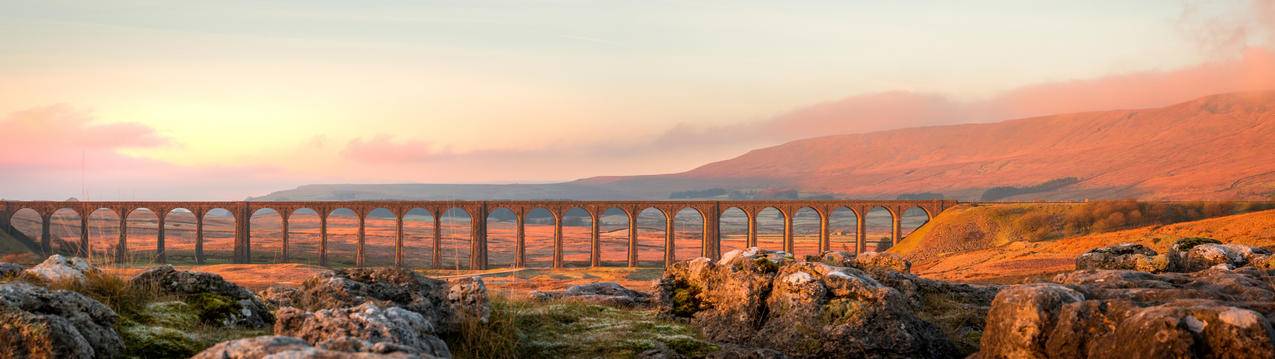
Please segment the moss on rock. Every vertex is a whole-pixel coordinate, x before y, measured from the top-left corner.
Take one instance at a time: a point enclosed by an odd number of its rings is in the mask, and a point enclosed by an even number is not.
[[[200,351],[206,346],[187,333],[176,329],[158,326],[153,326],[130,322],[117,328],[124,340],[126,356],[144,358],[184,358],[189,357]]]
[[[186,302],[198,316],[199,320],[205,323],[217,325],[227,325],[233,322],[233,318],[239,314],[240,306],[232,299],[228,297],[216,294],[208,293],[201,293],[186,298]]]

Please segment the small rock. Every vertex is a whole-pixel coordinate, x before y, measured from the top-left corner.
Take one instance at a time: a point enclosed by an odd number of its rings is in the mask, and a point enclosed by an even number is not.
[[[464,316],[478,319],[480,323],[488,323],[491,312],[491,308],[486,287],[481,277],[474,276],[470,277],[460,278],[449,281],[450,286],[447,298],[454,312],[458,316]]]
[[[120,355],[124,348],[123,341],[114,328],[118,318],[117,314],[105,305],[81,294],[65,290],[50,290],[22,282],[0,283],[0,348],[17,351],[19,357],[112,357]]]
[[[896,254],[883,252],[864,252],[855,257],[855,266],[861,269],[869,271],[883,269],[903,273],[910,273],[911,262]]]
[[[1090,250],[1076,258],[1076,269],[1113,269],[1132,270],[1138,268],[1140,264],[1144,267],[1155,268],[1150,259],[1158,255],[1155,251],[1140,244],[1132,243],[1123,243],[1110,246],[1095,248]]]
[[[145,271],[133,277],[130,281],[131,285],[142,287],[152,287],[164,293],[178,295],[205,313],[202,319],[220,324],[250,327],[261,327],[269,325],[275,320],[268,308],[251,291],[227,281],[219,275],[212,273],[175,270],[171,265],[162,265]]]
[[[383,353],[379,352],[346,352],[314,347],[299,338],[283,336],[258,336],[221,342],[195,355],[191,359],[216,359],[283,358],[299,359],[306,358],[310,359],[329,358],[434,358],[431,356],[424,356],[412,353],[394,352]]]
[[[354,307],[320,310],[316,312],[309,312],[296,308],[288,307],[282,308],[276,312],[277,319],[274,330],[276,335],[293,336],[320,347],[329,347],[365,351],[380,343],[396,344],[395,348],[409,348],[416,353],[440,357],[451,357],[446,343],[432,334],[437,333],[431,322],[419,314],[399,307],[382,307],[370,302]]]
[[[65,257],[61,255],[54,254],[41,263],[31,268],[25,270],[26,273],[42,279],[49,282],[54,282],[73,281],[79,283],[83,283],[87,278],[85,275],[99,271],[96,267],[83,258],[77,257]]]
[[[596,282],[587,284],[572,286],[564,291],[550,291],[546,292],[532,291],[532,297],[538,300],[544,300],[566,298],[600,304],[626,307],[646,305],[652,301],[649,294],[633,290],[614,282]]]
[[[409,270],[393,268],[353,268],[325,272],[305,280],[298,288],[293,300],[298,308],[309,310],[333,309],[351,307],[370,302],[388,306],[397,306],[420,314],[430,321],[433,327],[442,332],[456,331],[459,320],[448,298],[450,288],[445,281],[428,278]]]

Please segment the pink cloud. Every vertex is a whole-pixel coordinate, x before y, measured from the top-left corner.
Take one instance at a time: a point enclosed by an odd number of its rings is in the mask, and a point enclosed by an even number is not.
[[[92,124],[90,116],[64,105],[58,105],[15,112],[0,119],[0,142],[13,150],[0,152],[0,167],[26,167],[59,168],[79,166],[82,155],[93,155],[95,162],[106,161],[116,164],[122,164],[134,160],[117,152],[123,148],[143,148],[170,145],[171,141],[156,134],[154,130],[146,126],[134,123]]]

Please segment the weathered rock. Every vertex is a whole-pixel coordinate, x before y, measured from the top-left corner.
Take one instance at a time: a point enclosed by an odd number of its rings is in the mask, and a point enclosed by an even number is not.
[[[1198,245],[1203,244],[1221,244],[1222,242],[1215,239],[1199,237],[1180,238],[1171,246],[1171,250],[1179,252],[1185,252]]]
[[[905,273],[910,273],[911,262],[896,254],[883,252],[874,252],[868,251],[855,256],[855,267],[868,271],[887,270]]]
[[[1112,269],[1133,270],[1138,268],[1140,262],[1149,262],[1151,258],[1157,256],[1157,252],[1140,244],[1132,243],[1123,243],[1110,246],[1095,248],[1090,250],[1076,258],[1076,269]]]
[[[127,348],[127,356],[140,357],[158,357],[163,358],[188,357],[199,352],[204,347],[191,335],[179,330],[161,326],[154,326],[132,323],[123,326],[120,330],[121,337],[129,344]]]
[[[651,298],[649,294],[627,288],[615,282],[597,282],[588,284],[572,286],[564,291],[548,291],[544,292],[532,291],[532,297],[538,300],[544,300],[566,298],[600,304],[626,307],[646,305],[651,303]]]
[[[1255,259],[1261,260],[1263,256],[1272,254],[1268,250],[1236,244],[1220,244],[1206,243],[1197,245],[1184,253],[1182,260],[1182,270],[1189,272],[1198,271],[1220,265],[1224,265],[1230,268],[1245,266]]]
[[[854,267],[856,264],[855,260],[856,256],[852,253],[845,251],[826,251],[822,253],[817,261],[828,265],[846,267]]]
[[[0,284],[0,348],[7,348],[20,357],[97,357],[108,358],[120,355],[124,348],[123,340],[113,328],[118,318],[117,314],[105,305],[78,293],[64,290],[51,290],[21,282]]]
[[[1275,312],[1275,280],[1264,271],[1246,267],[1234,270],[1224,266],[1188,273],[1165,273],[1159,274],[1122,270],[1077,271],[1058,275],[1053,280],[1058,283],[1015,286],[1002,290],[993,303],[979,356],[986,358],[999,357],[1042,358],[1051,357],[1272,357],[1275,353],[1275,333],[1269,320]]]
[[[387,348],[438,357],[450,357],[450,353],[445,343],[433,334],[437,333],[431,322],[418,313],[395,307],[382,307],[374,303],[365,303],[360,306],[308,312],[297,308],[285,307],[276,312],[277,319],[274,330],[276,335],[293,336],[320,347],[345,351],[371,351],[377,348]]]
[[[294,358],[298,359],[305,358],[313,359],[332,358],[433,358],[414,353],[396,352],[346,352],[314,347],[299,338],[283,336],[258,336],[221,342],[195,355],[191,359],[234,359],[267,358],[275,359]]]
[[[867,273],[855,268],[836,267],[818,263],[795,263],[785,254],[753,248],[743,251],[729,253],[717,262],[702,258],[673,264],[666,272],[658,287],[660,311],[667,315],[689,318],[710,341],[774,349],[795,357],[955,357],[959,354],[937,327],[916,317],[903,293],[880,283]]]
[[[25,270],[26,273],[49,282],[56,282],[71,281],[81,283],[85,281],[89,273],[93,273],[99,270],[83,258],[77,257],[65,257],[61,255],[55,254],[50,256],[43,262],[35,266]]]
[[[390,268],[353,268],[321,273],[304,281],[292,298],[296,307],[308,310],[333,309],[351,307],[370,302],[401,307],[424,316],[434,328],[442,332],[453,332],[459,322],[448,298],[449,287],[445,281],[428,278],[409,270]]]
[[[269,309],[249,290],[224,280],[221,276],[213,273],[182,271],[176,270],[170,265],[163,265],[142,272],[129,281],[135,286],[152,287],[164,293],[181,296],[189,303],[198,307],[203,314],[203,320],[217,324],[250,327],[261,327],[271,324],[274,319]]]
[[[0,278],[14,277],[20,275],[25,269],[25,267],[19,264],[13,263],[4,262],[0,262]]]
[[[276,308],[285,307],[296,307],[300,305],[298,302],[299,290],[295,287],[275,285],[267,288],[257,293],[259,298],[265,303]]]
[[[450,280],[447,298],[454,313],[458,316],[476,319],[482,323],[487,323],[490,317],[491,309],[486,287],[481,277],[475,276]]]

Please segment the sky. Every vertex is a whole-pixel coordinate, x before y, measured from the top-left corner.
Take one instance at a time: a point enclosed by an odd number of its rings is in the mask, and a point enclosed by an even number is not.
[[[238,199],[312,183],[538,183],[597,176],[678,172],[793,139],[919,126],[995,121],[1054,113],[1162,106],[1214,93],[1275,89],[1275,0],[1187,1],[653,1],[116,1],[0,0],[0,199]]]

